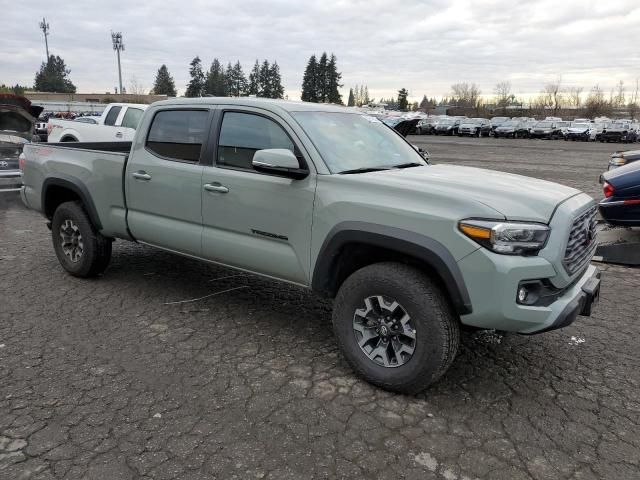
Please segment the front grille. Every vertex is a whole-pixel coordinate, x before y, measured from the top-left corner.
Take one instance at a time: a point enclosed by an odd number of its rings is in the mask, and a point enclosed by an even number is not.
[[[596,223],[597,206],[594,206],[580,215],[573,222],[566,249],[563,264],[567,272],[571,275],[580,270],[586,263],[590,261],[594,253],[597,244],[596,239]]]

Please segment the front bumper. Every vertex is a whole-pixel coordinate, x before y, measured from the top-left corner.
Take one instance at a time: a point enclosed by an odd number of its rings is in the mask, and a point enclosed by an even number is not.
[[[516,299],[519,285],[524,281],[552,278],[557,274],[552,264],[540,256],[526,257],[498,255],[482,248],[462,259],[459,263],[473,306],[473,313],[461,316],[462,324],[485,329],[493,329],[528,334],[538,333],[564,327],[573,322],[578,315],[591,315],[591,305],[598,299],[600,274],[596,266],[590,265],[568,286],[559,291],[551,303],[543,306],[532,306],[519,304]]]
[[[0,171],[0,193],[13,192],[19,192],[23,184],[21,172],[18,170],[10,170],[8,171]]]

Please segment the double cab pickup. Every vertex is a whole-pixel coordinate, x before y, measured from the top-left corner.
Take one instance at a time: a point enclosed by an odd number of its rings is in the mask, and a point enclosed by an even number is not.
[[[404,137],[374,117],[339,106],[249,98],[172,99],[153,104],[143,114],[132,142],[28,144],[21,159],[24,181],[22,196],[25,205],[44,214],[51,228],[53,248],[62,267],[79,278],[107,274],[114,239],[134,241],[179,254],[299,285],[334,299],[333,326],[340,349],[357,374],[382,388],[409,393],[421,391],[445,373],[457,354],[461,326],[534,334],[566,326],[580,315],[589,315],[600,290],[599,272],[589,263],[595,249],[595,218],[598,207],[590,196],[572,188],[532,178],[467,167],[429,164]]]

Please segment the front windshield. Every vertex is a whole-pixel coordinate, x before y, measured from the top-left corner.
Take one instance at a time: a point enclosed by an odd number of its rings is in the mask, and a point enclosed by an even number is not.
[[[491,120],[492,123],[499,123],[507,121],[509,119],[506,117],[493,117]]]
[[[574,128],[579,128],[588,129],[590,125],[585,123],[573,123],[572,126]]]
[[[517,121],[508,121],[501,124],[501,127],[514,127],[518,126],[519,122]]]
[[[536,127],[540,127],[543,128],[547,127],[547,128],[552,126],[552,122],[544,121],[542,122],[538,122],[536,125]]]
[[[397,132],[386,126],[376,118],[368,115],[348,113],[320,112],[292,112],[293,116],[307,134],[319,152],[332,173],[337,173],[356,169],[379,168],[387,168],[412,162],[425,164],[422,156],[403,139]]]
[[[454,124],[456,120],[454,119],[442,119],[438,121],[438,125],[452,125]]]

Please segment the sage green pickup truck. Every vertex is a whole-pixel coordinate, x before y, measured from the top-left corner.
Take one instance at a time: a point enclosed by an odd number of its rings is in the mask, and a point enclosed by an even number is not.
[[[599,295],[600,273],[590,262],[594,252],[596,204],[592,198],[572,188],[527,177],[467,167],[429,164],[402,136],[372,116],[339,106],[248,98],[173,99],[153,104],[145,112],[132,143],[27,144],[21,163],[24,179],[22,198],[27,207],[42,212],[52,231],[53,248],[63,268],[76,277],[96,276],[107,270],[114,238],[142,243],[178,254],[297,284],[334,299],[333,326],[340,348],[353,369],[366,380],[389,390],[410,393],[423,390],[446,371],[458,352],[460,326],[533,334],[567,326],[579,315],[589,315]]]

